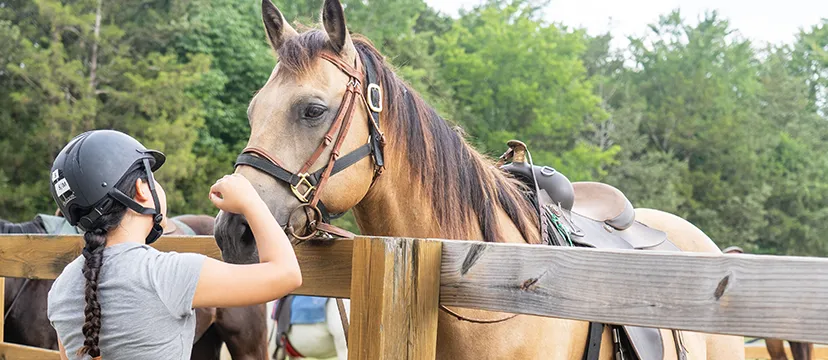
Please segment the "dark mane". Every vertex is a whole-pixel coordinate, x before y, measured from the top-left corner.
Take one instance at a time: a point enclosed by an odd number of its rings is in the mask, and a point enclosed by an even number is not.
[[[450,123],[445,120],[402,80],[398,78],[369,40],[355,36],[353,40],[358,53],[363,59],[369,57],[378,65],[377,71],[384,94],[381,125],[397,151],[404,151],[410,164],[410,177],[419,180],[421,190],[431,198],[432,207],[442,231],[442,236],[459,239],[469,236],[466,231],[473,220],[479,225],[485,242],[496,242],[500,237],[494,203],[498,204],[506,213],[527,241],[538,243],[537,226],[538,219],[533,207],[523,196],[517,182],[493,167],[493,163],[473,149]],[[285,42],[278,51],[281,68],[298,75],[309,71],[318,53],[327,49],[327,34],[319,30],[310,30]]]

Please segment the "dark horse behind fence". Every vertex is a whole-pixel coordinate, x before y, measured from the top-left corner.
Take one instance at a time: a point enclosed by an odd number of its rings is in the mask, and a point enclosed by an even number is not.
[[[54,280],[44,280],[7,278],[5,284],[4,313],[4,330],[6,342],[57,350],[57,336],[47,317],[47,296]],[[243,307],[230,309],[197,309],[196,341],[193,348],[192,360],[219,360],[222,343],[226,342],[235,359],[259,358],[260,341],[247,337],[247,325],[239,320],[262,311],[257,307]],[[213,235],[214,217],[206,215],[182,215],[172,218],[164,235]],[[0,219],[0,234],[46,234],[48,229],[43,218],[55,218],[46,216],[38,216],[31,221],[20,223],[13,223]]]

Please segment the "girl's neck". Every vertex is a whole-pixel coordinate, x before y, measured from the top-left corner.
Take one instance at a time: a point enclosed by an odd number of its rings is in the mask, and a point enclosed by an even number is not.
[[[106,247],[124,243],[131,243],[144,244],[146,237],[149,233],[153,225],[151,216],[138,215],[129,210],[119,225],[108,232],[107,237]]]

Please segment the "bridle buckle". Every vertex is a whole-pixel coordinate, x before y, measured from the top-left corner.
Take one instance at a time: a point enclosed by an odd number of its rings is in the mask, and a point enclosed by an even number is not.
[[[311,184],[308,180],[308,178],[311,175],[307,173],[297,174],[299,178],[299,182],[295,185],[291,184],[290,188],[296,197],[303,203],[308,203],[309,201],[308,197],[316,190],[316,187]],[[299,187],[304,185],[307,189],[303,192],[299,190]]]
[[[382,104],[382,91],[379,85],[375,83],[372,83],[367,86],[366,91],[367,104],[370,110],[377,113],[381,113],[383,109]],[[374,101],[374,95],[376,92],[376,104]]]

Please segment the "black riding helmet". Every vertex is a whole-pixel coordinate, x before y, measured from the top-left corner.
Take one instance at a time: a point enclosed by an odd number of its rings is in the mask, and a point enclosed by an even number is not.
[[[158,151],[146,149],[141,143],[124,133],[112,130],[94,130],[78,135],[63,148],[54,161],[50,174],[51,178],[50,191],[58,206],[69,223],[86,231],[94,228],[96,220],[110,209],[114,200],[141,214],[153,216],[154,226],[146,240],[147,244],[154,242],[163,232],[161,225],[160,202],[155,189],[155,184],[152,172],[161,167],[165,161],[165,155]],[[155,208],[145,208],[115,187],[135,165],[145,168]]]

